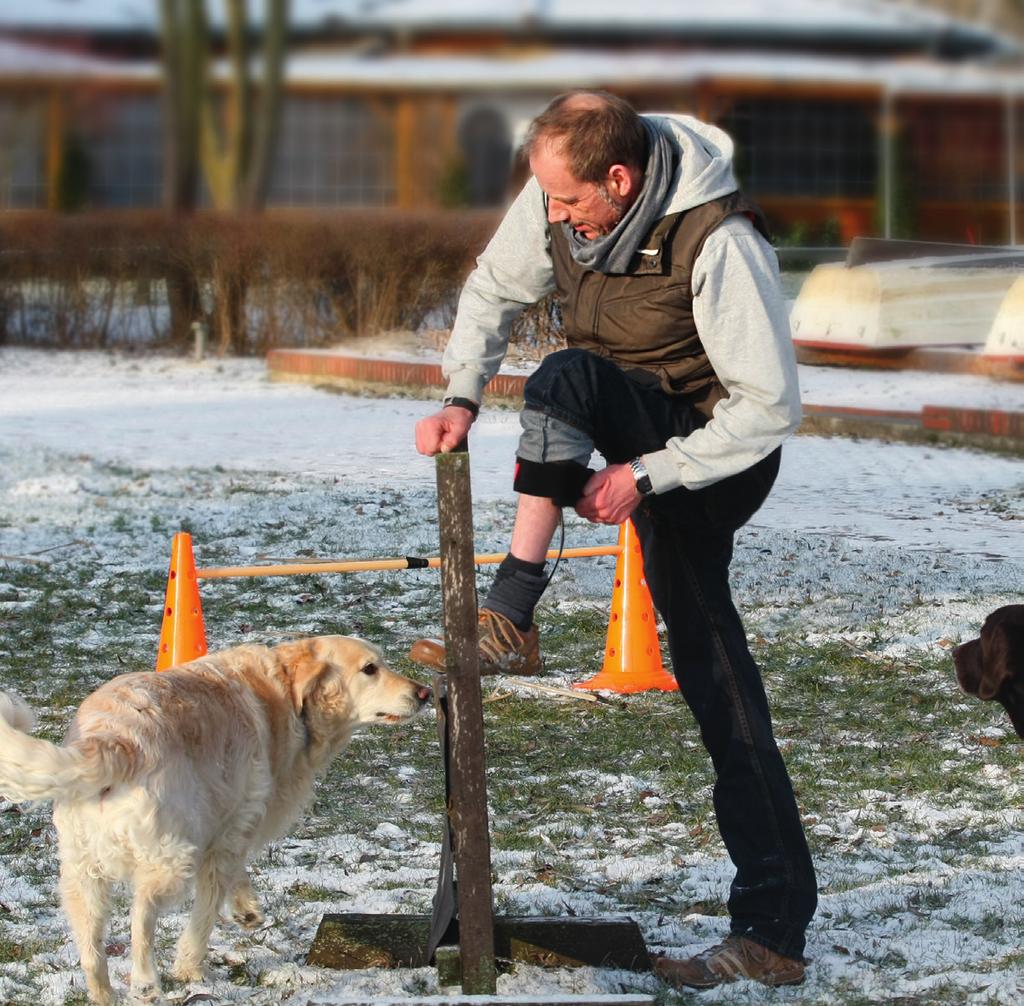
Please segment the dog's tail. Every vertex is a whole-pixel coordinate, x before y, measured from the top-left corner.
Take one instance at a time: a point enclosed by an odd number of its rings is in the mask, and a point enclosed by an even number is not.
[[[0,691],[0,794],[17,801],[56,800],[78,800],[97,795],[104,789],[127,778],[132,774],[138,755],[124,740],[114,737],[93,736],[65,747],[29,735],[35,719],[28,706],[17,696]]]

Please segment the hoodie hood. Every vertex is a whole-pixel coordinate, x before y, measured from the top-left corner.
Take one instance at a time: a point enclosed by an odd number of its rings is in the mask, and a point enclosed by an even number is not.
[[[677,114],[650,114],[644,116],[670,137],[679,150],[679,160],[675,178],[663,202],[660,214],[663,216],[684,211],[736,191],[739,187],[733,169],[734,144],[729,136],[716,126],[702,122],[692,116]]]

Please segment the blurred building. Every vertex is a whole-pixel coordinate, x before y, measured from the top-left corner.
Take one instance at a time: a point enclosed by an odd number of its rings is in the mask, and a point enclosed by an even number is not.
[[[932,8],[889,0],[618,0],[508,0],[492,9],[475,0],[293,0],[287,100],[272,178],[272,207],[497,205],[505,199],[515,169],[513,153],[524,126],[557,92],[573,87],[604,87],[623,95],[642,110],[686,111],[723,126],[736,138],[741,183],[765,208],[777,232],[792,243],[833,243],[869,233],[994,243],[1018,240],[1023,220],[1017,206],[1024,179],[1024,84],[1019,43],[989,25],[960,20]],[[143,0],[0,0],[0,208],[51,209],[75,167],[84,178],[86,204],[94,208],[159,206],[162,176],[158,4]]]
[[[933,7],[959,18],[980,23],[1015,36],[1019,39],[1024,38],[1024,4],[1019,0],[900,0],[902,3]]]

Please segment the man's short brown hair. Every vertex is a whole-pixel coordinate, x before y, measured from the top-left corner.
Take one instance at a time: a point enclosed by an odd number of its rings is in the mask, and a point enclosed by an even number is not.
[[[540,142],[555,142],[567,159],[569,169],[578,181],[600,183],[605,179],[609,168],[616,163],[642,171],[647,167],[648,142],[646,129],[639,115],[627,101],[607,92],[583,90],[567,92],[556,97],[543,112],[532,121],[523,144],[523,156],[528,158]]]

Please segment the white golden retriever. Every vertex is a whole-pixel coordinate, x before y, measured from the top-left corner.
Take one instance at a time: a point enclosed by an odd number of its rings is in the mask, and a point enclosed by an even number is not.
[[[88,696],[77,712],[62,747],[28,735],[34,718],[21,699],[0,691],[0,793],[14,800],[52,800],[60,853],[62,900],[75,936],[90,995],[101,1006],[114,1003],[103,940],[112,883],[129,880],[134,890],[131,918],[132,1000],[152,1003],[161,999],[153,945],[158,912],[181,899],[194,884],[194,909],[178,942],[173,974],[183,980],[200,980],[208,940],[222,904],[227,900],[234,920],[253,929],[264,921],[246,873],[246,862],[270,841],[284,834],[307,804],[315,780],[363,724],[404,721],[419,711],[431,696],[430,690],[387,669],[377,648],[353,637],[325,636],[268,647],[243,645],[165,671],[122,674]]]

